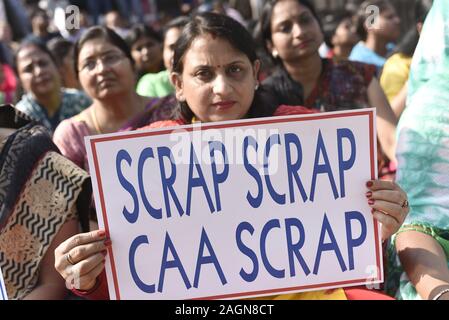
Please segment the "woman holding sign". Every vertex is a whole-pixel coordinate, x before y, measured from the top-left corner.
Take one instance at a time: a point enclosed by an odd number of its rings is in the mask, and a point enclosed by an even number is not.
[[[277,66],[275,73],[264,82],[264,86],[274,93],[278,104],[303,105],[311,109],[323,111],[333,111],[376,107],[377,116],[378,136],[383,150],[390,160],[395,159],[395,131],[397,120],[376,78],[376,67],[356,62],[343,61],[335,62],[329,59],[322,59],[319,54],[319,48],[323,41],[324,37],[319,19],[312,4],[307,0],[289,0],[283,1],[273,0],[266,3],[259,26],[260,40]]]
[[[176,95],[179,102],[179,111],[178,120],[158,122],[149,127],[153,128],[195,123],[196,122],[213,122],[229,120],[310,113],[306,108],[285,106],[275,107],[263,88],[259,87],[257,79],[260,63],[254,50],[255,46],[249,33],[238,23],[228,17],[211,13],[205,13],[197,16],[186,26],[175,50],[173,72],[171,76],[176,88]],[[102,253],[110,243],[103,230],[71,237],[55,251],[57,269],[66,280],[67,285],[77,289],[75,293],[92,298],[107,298],[107,286],[102,261]],[[391,182],[369,181],[367,185],[367,201],[373,209],[373,216],[383,224],[382,237],[386,239],[398,230],[407,214],[406,195],[397,185]],[[331,295],[321,292],[310,294],[306,293],[277,297],[283,299],[301,299],[318,298],[325,299],[338,298],[342,299],[353,298],[353,290],[337,290]],[[368,291],[366,298],[384,297]],[[81,275],[72,282],[73,274]]]

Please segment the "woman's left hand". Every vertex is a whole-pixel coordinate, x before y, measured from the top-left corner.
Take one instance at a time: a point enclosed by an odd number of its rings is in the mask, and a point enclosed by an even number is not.
[[[367,183],[367,187],[369,190],[366,194],[369,206],[373,209],[373,214],[376,220],[378,220],[382,225],[382,241],[386,240],[398,231],[402,225],[409,211],[409,205],[406,193],[395,183],[391,181],[374,180]]]

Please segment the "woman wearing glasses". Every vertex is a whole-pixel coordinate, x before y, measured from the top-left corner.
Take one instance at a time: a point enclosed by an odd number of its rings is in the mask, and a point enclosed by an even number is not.
[[[131,130],[158,120],[170,118],[173,98],[161,99],[154,99],[142,97],[135,92],[136,82],[135,64],[126,42],[113,31],[105,27],[93,27],[87,31],[75,46],[75,62],[76,72],[82,86],[86,92],[93,100],[92,105],[87,109],[78,115],[61,123],[54,134],[54,141],[64,155],[82,168],[88,169],[86,149],[84,143],[84,136],[109,133],[125,130]]]

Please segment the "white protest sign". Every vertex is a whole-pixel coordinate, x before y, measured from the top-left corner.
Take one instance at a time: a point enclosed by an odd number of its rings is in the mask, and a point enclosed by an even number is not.
[[[8,300],[8,298],[6,288],[4,281],[4,280],[1,268],[0,269],[0,301],[3,300]]]
[[[111,299],[228,299],[327,289],[383,282],[380,227],[373,217],[366,198],[366,182],[377,177],[375,109],[365,109],[355,111],[245,120],[114,134],[85,138],[100,227],[106,230],[113,242],[107,260],[106,269]]]

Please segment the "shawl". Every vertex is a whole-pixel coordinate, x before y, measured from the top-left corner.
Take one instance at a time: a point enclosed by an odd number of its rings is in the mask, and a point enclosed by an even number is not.
[[[449,3],[445,1],[435,1],[426,21],[413,59],[410,76],[407,106],[398,125],[398,147],[397,151],[398,165],[398,182],[408,194],[411,207],[409,215],[405,223],[405,227],[418,224],[449,231],[449,223],[449,109],[447,103],[449,99]]]
[[[33,290],[39,279],[40,264],[54,238],[65,222],[80,218],[82,225],[86,226],[85,218],[78,216],[78,212],[88,214],[84,204],[90,196],[91,190],[88,174],[60,155],[57,148],[52,142],[48,130],[44,127],[29,120],[22,114],[10,106],[1,106],[0,111],[0,126],[18,130],[0,143],[0,266],[2,270],[8,295],[12,299],[22,299]]]
[[[417,49],[413,58],[408,86],[407,106],[402,115],[397,127],[398,141],[397,153],[398,165],[397,180],[408,196],[410,204],[410,212],[398,234],[402,232],[413,231],[421,232],[434,238],[441,246],[445,253],[449,265],[449,109],[448,105],[449,95],[449,1],[435,0],[433,6],[426,19]],[[414,286],[403,269],[397,256],[394,243],[396,239],[396,234],[392,239],[389,255],[390,275],[388,283],[388,291],[399,299],[410,300],[421,299]]]

